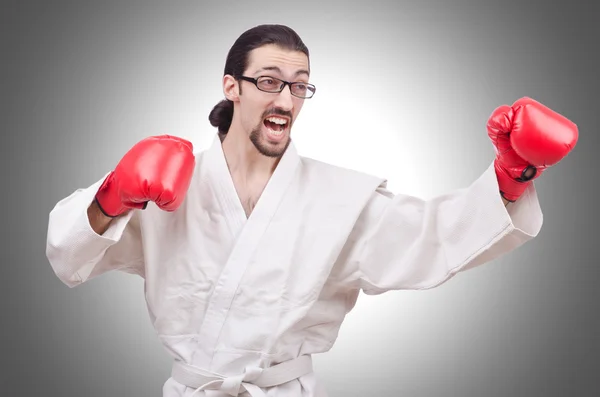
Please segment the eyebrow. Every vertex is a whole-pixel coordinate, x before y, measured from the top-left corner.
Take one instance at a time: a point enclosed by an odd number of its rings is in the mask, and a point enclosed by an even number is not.
[[[279,73],[279,74],[283,74],[282,73],[279,67],[275,66],[267,66],[257,70],[257,72],[266,71],[275,71]],[[309,71],[304,69],[299,69],[294,75],[295,77],[301,75],[301,74],[305,74],[308,76],[310,75]]]

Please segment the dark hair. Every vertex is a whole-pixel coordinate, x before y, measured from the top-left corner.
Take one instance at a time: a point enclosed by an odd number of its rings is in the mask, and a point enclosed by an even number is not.
[[[240,35],[231,48],[228,53],[224,69],[224,75],[230,75],[237,79],[242,76],[248,65],[249,53],[253,50],[267,44],[275,44],[285,49],[303,52],[309,58],[309,50],[295,31],[287,26],[276,24],[258,25],[246,31]],[[217,127],[222,141],[230,127],[233,116],[233,102],[225,98],[215,105],[209,115],[209,120],[212,126]]]

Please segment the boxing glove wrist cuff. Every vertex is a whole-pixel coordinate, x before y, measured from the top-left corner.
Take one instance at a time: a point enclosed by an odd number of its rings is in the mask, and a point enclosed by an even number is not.
[[[499,188],[501,196],[505,199],[510,202],[515,202],[524,192],[527,188],[531,182],[531,179],[526,181],[521,180],[512,176],[503,168],[496,165],[495,169]]]
[[[118,215],[113,215],[109,214],[106,210],[105,211],[97,196],[95,198],[94,196],[94,201],[100,211],[103,215],[107,217],[114,218],[118,217]]]
[[[111,172],[105,179],[95,196],[95,200],[100,210],[105,216],[113,218],[117,217],[126,211],[126,207],[122,203],[118,194],[118,190],[114,178],[114,172]]]

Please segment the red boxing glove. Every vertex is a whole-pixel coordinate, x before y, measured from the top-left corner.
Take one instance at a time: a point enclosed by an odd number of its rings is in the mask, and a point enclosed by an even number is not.
[[[578,128],[573,122],[536,101],[530,98],[525,97],[518,100],[511,106],[503,105],[494,110],[487,123],[488,134],[494,146],[496,154],[494,164],[501,195],[510,202],[514,202],[521,196],[533,179],[538,178],[547,168],[556,164],[564,158],[576,145],[578,138]]]
[[[116,217],[126,212],[130,209],[145,209],[149,200],[155,202],[158,207],[166,211],[174,211],[179,207],[185,197],[190,184],[195,164],[195,160],[192,143],[184,139],[167,135],[145,138],[131,148],[120,161],[117,166],[105,179],[98,191],[95,198],[102,212],[109,217]]]

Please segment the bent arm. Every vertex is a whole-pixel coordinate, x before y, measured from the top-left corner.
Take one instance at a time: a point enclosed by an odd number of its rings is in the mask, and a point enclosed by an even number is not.
[[[395,195],[382,188],[378,190],[361,216],[354,232],[353,252],[348,260],[351,282],[368,294],[378,294],[389,290],[433,288],[447,281],[457,273],[491,261],[517,248],[537,235],[542,225],[542,214],[535,189],[532,183],[520,199],[508,206],[499,193],[497,179],[492,165],[469,187],[428,200],[405,195]]]
[[[111,270],[119,270],[143,276],[143,253],[138,219],[134,211],[129,212],[117,218],[109,218],[97,213],[94,207],[94,197],[104,178],[84,189],[79,189],[57,203],[49,214],[46,248],[46,255],[57,277],[69,287],[73,287]]]

